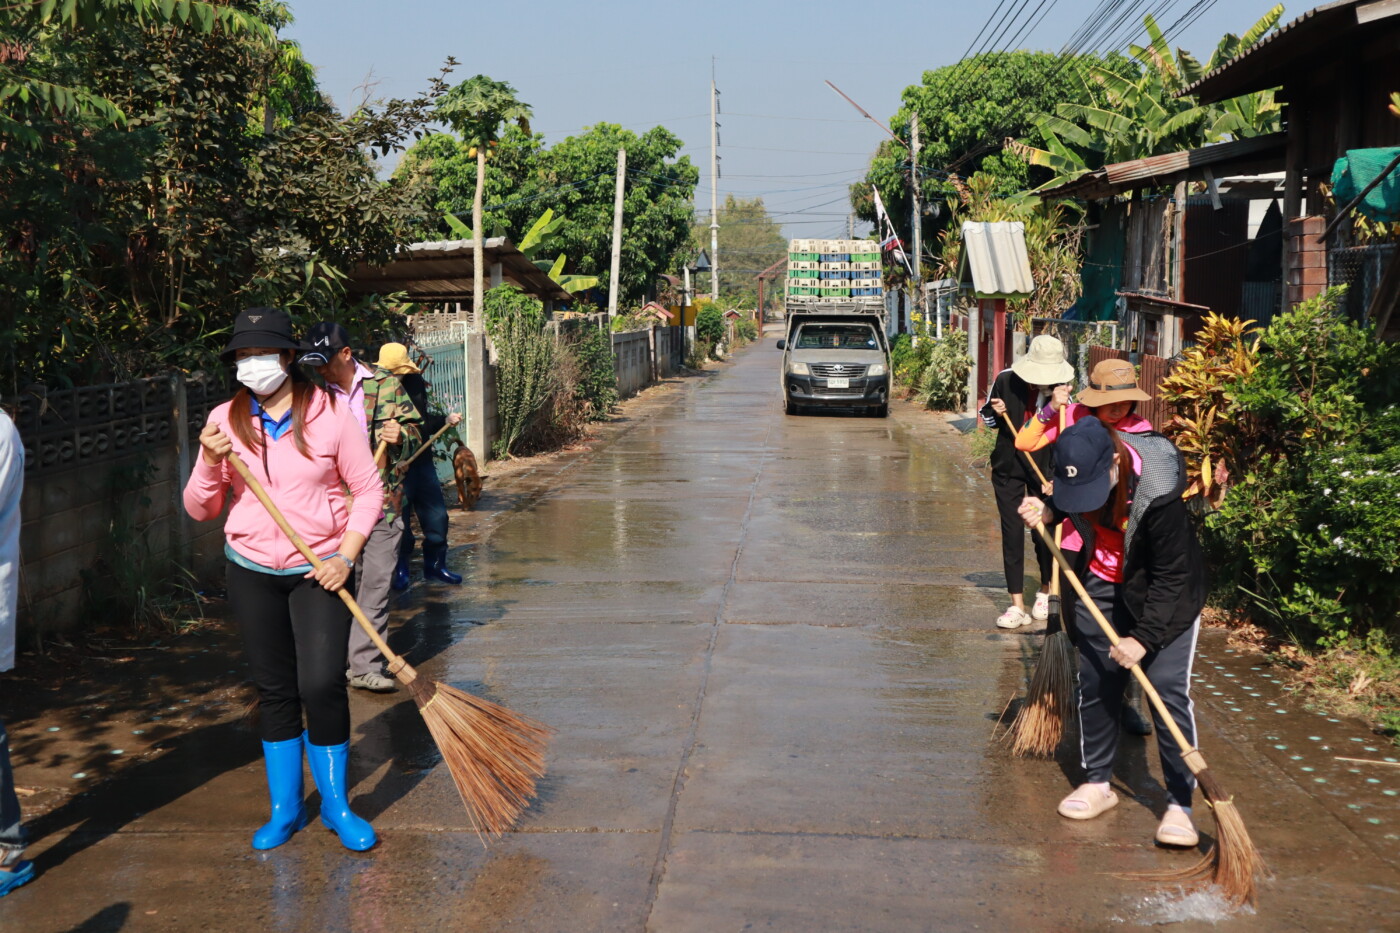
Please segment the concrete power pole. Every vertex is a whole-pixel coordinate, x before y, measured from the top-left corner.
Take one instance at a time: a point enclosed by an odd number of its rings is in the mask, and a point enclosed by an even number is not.
[[[622,238],[624,187],[626,168],[626,149],[619,149],[618,154],[615,193],[612,247],[609,285],[608,314],[611,319],[618,314],[618,304],[621,248]]]
[[[719,224],[717,210],[718,154],[717,154],[719,126],[717,122],[718,104],[718,93],[714,79],[712,61],[712,76],[710,102],[711,142],[711,168],[710,172],[711,202],[710,251],[709,259],[711,268],[711,299],[718,303],[719,293],[719,268],[718,243]]]
[[[848,235],[848,239],[855,240],[854,229],[854,212],[850,212],[848,215],[848,222],[847,227]]]
[[[921,207],[919,169],[919,156],[920,150],[918,116],[916,111],[911,116],[910,128],[911,176],[911,224],[913,252],[911,282],[913,289],[913,307],[923,309],[923,294],[921,284]]]

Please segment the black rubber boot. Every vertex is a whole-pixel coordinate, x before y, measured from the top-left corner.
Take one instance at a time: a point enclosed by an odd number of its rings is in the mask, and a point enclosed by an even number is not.
[[[445,546],[437,546],[431,547],[425,543],[423,548],[424,552],[424,577],[426,581],[454,585],[462,584],[463,577],[446,569],[445,564],[447,550]]]

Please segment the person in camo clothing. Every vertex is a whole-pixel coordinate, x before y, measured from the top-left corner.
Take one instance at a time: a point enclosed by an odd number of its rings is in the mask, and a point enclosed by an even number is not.
[[[393,467],[410,457],[422,443],[422,418],[396,376],[380,368],[370,368],[355,358],[346,329],[335,322],[320,322],[308,330],[298,362],[315,369],[333,396],[349,405],[360,421],[371,449],[377,450],[381,442],[387,443],[386,454],[378,464],[385,491],[383,514],[364,547],[355,581],[355,599],[382,637],[387,634],[390,587],[404,527],[401,514],[402,474]],[[384,658],[369,637],[357,624],[350,631],[347,676],[352,687],[378,692],[394,691],[396,682],[384,672]]]

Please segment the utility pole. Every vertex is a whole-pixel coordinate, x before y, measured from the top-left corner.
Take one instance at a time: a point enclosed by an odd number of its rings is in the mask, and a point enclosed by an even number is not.
[[[914,307],[923,311],[923,294],[921,284],[921,210],[919,167],[920,142],[917,111],[912,111],[910,125],[911,181],[911,221],[913,254],[911,267],[911,283],[913,287]]]
[[[855,239],[854,232],[854,212],[850,212],[848,215],[848,223],[847,227],[848,235],[848,239],[853,240]]]
[[[710,173],[711,201],[710,246],[711,284],[711,297],[714,302],[718,302],[719,294],[719,265],[718,242],[719,225],[717,210],[717,184],[719,175],[717,150],[719,142],[717,116],[719,109],[719,96],[714,77],[714,62],[712,58],[712,74],[710,104],[711,142],[711,169]]]
[[[626,149],[619,149],[616,176],[612,247],[609,286],[608,313],[610,319],[618,314],[618,303],[623,214],[624,186],[626,170]]]

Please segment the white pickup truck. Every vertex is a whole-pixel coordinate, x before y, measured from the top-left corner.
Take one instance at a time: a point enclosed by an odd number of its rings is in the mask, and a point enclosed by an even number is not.
[[[783,352],[781,375],[785,413],[796,416],[811,408],[854,408],[876,417],[887,417],[890,381],[889,348],[882,315],[857,311],[813,311],[793,313],[789,304],[787,335],[777,345]]]

